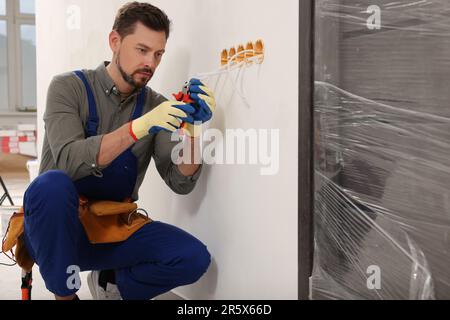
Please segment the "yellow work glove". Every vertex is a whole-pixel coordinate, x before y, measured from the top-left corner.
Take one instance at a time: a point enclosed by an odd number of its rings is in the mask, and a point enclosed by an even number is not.
[[[189,123],[185,123],[185,124],[182,129],[183,129],[183,132],[188,136],[194,138],[200,137],[201,136],[203,131],[202,126],[201,124],[197,125],[194,125]]]
[[[131,122],[130,129],[130,133],[136,142],[150,134],[156,134],[162,131],[166,131],[172,133],[179,129],[180,129],[182,121],[189,122],[193,122],[192,114],[196,111],[191,105],[175,101],[166,101],[145,115]]]

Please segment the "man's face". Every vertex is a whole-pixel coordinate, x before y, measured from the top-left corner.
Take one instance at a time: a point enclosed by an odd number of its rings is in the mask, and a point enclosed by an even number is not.
[[[142,23],[138,22],[134,33],[127,36],[119,41],[115,56],[115,62],[124,80],[133,87],[138,88],[144,88],[152,78],[156,70],[160,63],[166,47],[167,39],[164,31],[155,31],[145,27]]]

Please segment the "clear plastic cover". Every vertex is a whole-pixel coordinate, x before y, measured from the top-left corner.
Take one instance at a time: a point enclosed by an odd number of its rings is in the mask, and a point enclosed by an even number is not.
[[[450,89],[450,4],[445,0],[397,1],[316,0],[315,160],[315,262],[312,280],[312,299],[450,299]]]

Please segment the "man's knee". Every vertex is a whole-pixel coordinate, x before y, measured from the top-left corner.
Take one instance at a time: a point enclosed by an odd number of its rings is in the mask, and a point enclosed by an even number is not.
[[[35,179],[28,189],[26,193],[27,194],[38,192],[42,194],[43,192],[47,193],[56,194],[64,193],[68,190],[74,189],[74,185],[70,178],[65,172],[57,170],[52,170],[54,171],[49,171],[41,175]]]
[[[211,255],[208,250],[206,246],[202,245],[202,247],[197,253],[195,266],[196,264],[196,270],[198,277],[199,278],[204,275],[207,271],[211,263]]]
[[[64,171],[57,170],[53,170],[45,173],[41,175],[37,178],[40,182],[42,184],[44,184],[50,186],[60,186],[64,187],[68,185],[72,186],[73,184],[70,178]]]
[[[33,181],[25,193],[24,198],[25,211],[35,209],[43,204],[47,203],[55,204],[55,202],[59,202],[64,203],[69,202],[78,203],[78,197],[76,189],[70,178],[65,172],[56,170],[52,171],[49,171],[41,175]]]
[[[200,242],[191,245],[188,249],[185,249],[182,257],[186,279],[193,283],[199,280],[207,271],[211,263],[211,256],[207,249],[207,247]]]

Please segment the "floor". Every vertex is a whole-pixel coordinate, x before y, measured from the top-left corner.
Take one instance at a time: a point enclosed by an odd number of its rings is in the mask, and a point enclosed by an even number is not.
[[[29,174],[26,166],[27,162],[32,159],[25,156],[4,154],[0,153],[0,175],[3,179],[9,191],[15,206],[11,206],[7,199],[0,208],[0,230],[2,239],[8,225],[9,217],[22,205],[23,195],[30,182]],[[21,300],[21,271],[17,266],[11,267],[0,265],[0,300]],[[37,266],[33,269],[33,285],[32,296],[33,300],[52,300],[55,298],[46,288]],[[92,300],[86,281],[88,271],[80,274],[82,286],[78,294],[81,300]],[[157,300],[183,300],[174,293],[168,293],[154,299]],[[8,264],[11,262],[4,255],[0,255],[0,263]],[[0,186],[0,196],[4,193]]]

